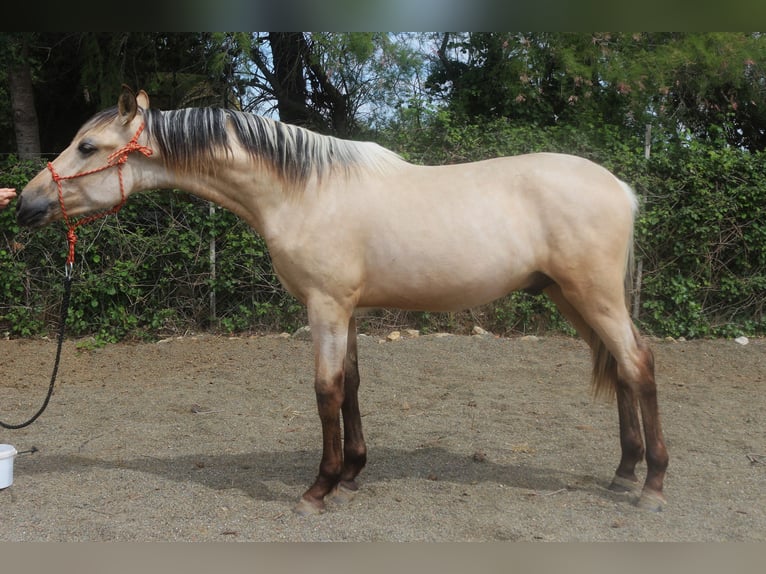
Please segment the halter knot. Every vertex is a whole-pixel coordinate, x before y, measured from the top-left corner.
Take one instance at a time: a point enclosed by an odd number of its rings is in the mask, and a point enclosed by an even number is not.
[[[75,231],[75,227],[68,227],[67,233],[68,249],[67,264],[69,265],[73,264],[75,255],[75,246],[78,239]]]
[[[144,124],[142,123],[133,137],[126,145],[112,153],[107,158],[107,162],[108,166],[122,165],[126,162],[130,153],[134,152],[138,152],[142,154],[146,157],[153,155],[153,151],[149,146],[145,146],[138,143],[138,139],[144,128]]]
[[[53,181],[58,184],[62,180],[61,176],[56,172],[52,162],[48,162],[47,167],[51,174]]]

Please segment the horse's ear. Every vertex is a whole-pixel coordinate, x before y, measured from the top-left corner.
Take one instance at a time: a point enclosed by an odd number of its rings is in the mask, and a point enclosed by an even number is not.
[[[124,125],[128,124],[136,115],[138,106],[136,97],[130,88],[124,85],[123,85],[121,93],[118,100],[118,111],[121,123]]]
[[[144,110],[149,109],[150,105],[149,97],[147,93],[142,89],[138,93],[136,98],[138,106],[144,109]]]

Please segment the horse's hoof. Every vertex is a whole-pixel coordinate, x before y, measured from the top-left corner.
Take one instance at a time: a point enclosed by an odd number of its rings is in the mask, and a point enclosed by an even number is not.
[[[636,502],[636,506],[641,509],[653,512],[658,512],[662,511],[666,501],[665,497],[661,493],[657,492],[644,490]]]
[[[323,513],[325,509],[325,505],[322,501],[312,502],[302,497],[299,502],[294,506],[293,511],[300,516],[308,516],[317,515]]]
[[[331,493],[330,498],[335,504],[346,504],[352,501],[358,490],[358,488],[354,482],[350,482],[346,483],[339,483]]]
[[[615,475],[609,487],[609,490],[619,493],[628,493],[637,492],[639,489],[639,484],[637,480],[636,481],[617,475]]]

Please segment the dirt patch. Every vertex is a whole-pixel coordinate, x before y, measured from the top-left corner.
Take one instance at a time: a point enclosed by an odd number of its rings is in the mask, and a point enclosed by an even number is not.
[[[243,540],[274,541],[765,541],[766,533],[766,340],[752,340],[745,347],[732,341],[654,342],[661,411],[671,462],[666,481],[667,508],[659,514],[634,508],[629,497],[606,490],[619,458],[616,406],[589,397],[589,354],[581,341],[566,338],[508,339],[472,336],[431,336],[381,343],[376,336],[360,340],[361,405],[370,458],[356,499],[344,506],[329,505],[324,515],[300,519],[290,509],[316,475],[322,445],[313,392],[313,361],[309,342],[275,337],[227,338],[200,335],[151,344],[122,344],[78,352],[73,341],[65,344],[57,388],[48,410],[31,427],[16,431],[0,430],[0,442],[39,452],[16,457],[13,486],[0,492],[0,541],[210,541]],[[55,351],[53,341],[0,340],[0,419],[18,423],[36,411],[45,394]]]

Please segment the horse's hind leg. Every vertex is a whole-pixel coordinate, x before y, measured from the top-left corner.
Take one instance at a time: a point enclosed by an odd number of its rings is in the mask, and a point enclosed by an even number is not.
[[[639,420],[638,403],[630,387],[618,380],[617,363],[602,344],[599,337],[581,315],[564,296],[558,283],[545,288],[546,295],[554,302],[561,313],[574,327],[580,336],[591,348],[594,360],[594,383],[597,388],[609,387],[616,391],[618,407],[621,453],[621,459],[609,489],[625,492],[639,489],[638,479],[635,474],[635,466],[644,458],[644,448]]]
[[[344,435],[344,458],[340,481],[332,496],[334,501],[341,503],[349,501],[354,495],[358,489],[356,478],[366,464],[367,450],[362,430],[362,426],[358,400],[358,391],[360,383],[358,363],[356,322],[353,316],[349,320],[347,350],[344,366],[344,398],[341,409],[343,417]]]
[[[611,298],[603,289],[592,288],[585,297],[578,296],[577,292],[571,289],[565,294],[557,284],[546,288],[547,294],[592,348],[594,359],[594,384],[597,391],[615,392],[617,399],[620,431],[621,459],[610,488],[619,491],[638,490],[638,480],[635,474],[635,466],[647,455],[647,475],[639,506],[659,510],[664,502],[662,487],[668,458],[662,435],[658,411],[653,356],[633,326],[623,302],[621,289],[613,289]],[[644,424],[647,448],[643,444],[639,419],[639,405]]]
[[[620,431],[621,459],[609,488],[616,492],[633,492],[641,489],[635,472],[636,465],[644,458],[645,452],[640,426],[638,402],[635,395],[629,386],[615,375],[616,383],[616,391]]]
[[[632,379],[621,374],[617,383],[629,387],[638,397],[646,444],[647,473],[641,495],[638,502],[639,507],[657,511],[661,510],[666,501],[663,492],[663,482],[668,463],[668,455],[663,438],[660,421],[654,370],[654,359],[652,351],[639,335],[631,323],[631,328],[640,358],[638,365],[638,379]]]
[[[615,392],[617,396],[622,450],[622,456],[611,487],[616,490],[632,489],[637,480],[635,474],[636,463],[645,455],[647,466],[647,472],[638,505],[646,509],[660,510],[664,504],[663,483],[668,461],[668,456],[661,429],[654,372],[654,359],[651,351],[634,328],[626,311],[616,317],[603,317],[593,328],[598,332],[605,349],[599,351],[597,355],[609,354],[604,361],[607,371],[616,370]],[[638,403],[644,434],[645,450],[642,446],[636,402]]]

